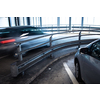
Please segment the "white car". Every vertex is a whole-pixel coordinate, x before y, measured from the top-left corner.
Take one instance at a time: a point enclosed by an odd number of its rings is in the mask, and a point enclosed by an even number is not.
[[[80,81],[82,80],[86,83],[91,84],[89,83],[93,84],[97,84],[100,83],[100,39],[98,40],[97,40],[91,43],[84,48],[82,48],[78,49],[77,54],[76,52],[74,60],[75,68],[75,75],[77,80]]]

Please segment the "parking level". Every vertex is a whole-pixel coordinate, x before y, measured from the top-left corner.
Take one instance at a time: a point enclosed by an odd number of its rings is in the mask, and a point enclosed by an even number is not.
[[[77,47],[76,46],[71,48],[68,49],[68,48],[57,51],[53,53],[53,59],[52,57],[48,57],[42,60],[38,63],[34,65],[30,68],[25,71],[24,74],[23,76],[23,74],[19,74],[18,77],[14,78],[9,74],[9,75],[2,77],[1,75],[0,83],[3,84],[30,84],[28,83],[33,84],[83,84],[83,81],[82,83],[78,82],[77,81],[75,78],[75,74],[74,59],[74,55],[77,50]],[[66,68],[66,66],[67,65],[68,68]],[[65,66],[64,63],[66,64]],[[67,69],[69,70],[66,70]]]
[[[76,80],[75,76],[75,72],[74,59],[74,55],[70,55],[72,56],[65,57],[61,59],[60,59],[49,66],[48,67],[45,71],[38,76],[33,82],[30,83],[32,84],[84,84],[84,82],[81,82],[81,83]]]

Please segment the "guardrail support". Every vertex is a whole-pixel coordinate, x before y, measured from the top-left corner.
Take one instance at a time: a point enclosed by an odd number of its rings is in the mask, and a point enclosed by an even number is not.
[[[18,65],[17,67],[16,63],[13,63],[11,66],[11,73],[12,77],[17,77],[18,73],[19,75],[18,70]]]
[[[81,30],[79,33],[79,41],[78,48],[80,48],[81,42],[80,43],[81,37]]]
[[[52,34],[50,37],[50,47],[52,47]],[[50,54],[50,58],[53,58],[53,54]]]
[[[52,34],[50,37],[50,48],[52,45]]]
[[[19,54],[18,57],[19,57],[19,61],[22,61],[23,60],[22,55],[23,54]],[[21,44],[19,44],[18,47],[18,53],[22,52],[21,51]]]

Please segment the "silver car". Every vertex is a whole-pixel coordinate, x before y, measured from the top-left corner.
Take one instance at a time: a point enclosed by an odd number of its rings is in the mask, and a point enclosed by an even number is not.
[[[86,83],[91,84],[89,83],[93,84],[97,84],[100,83],[100,39],[98,40],[97,40],[91,43],[84,48],[82,48],[78,49],[77,54],[76,52],[74,60],[75,68],[75,74],[76,78],[78,81],[82,81],[82,80]]]
[[[38,37],[45,35],[47,34],[43,32],[39,29],[35,27],[31,26],[18,26],[16,27],[11,27],[0,29],[0,56],[4,56],[4,55],[17,52],[17,45],[14,45],[14,43],[19,42],[30,39]],[[34,39],[30,41],[25,42],[21,44],[22,46],[22,50],[24,50],[38,45],[49,41],[50,36],[46,36],[48,37],[39,38],[35,40]],[[48,45],[50,44],[46,44],[44,45]]]

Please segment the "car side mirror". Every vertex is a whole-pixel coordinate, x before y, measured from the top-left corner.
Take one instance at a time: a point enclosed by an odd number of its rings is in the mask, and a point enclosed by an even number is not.
[[[87,54],[88,52],[88,48],[81,48],[80,51],[80,53]]]

